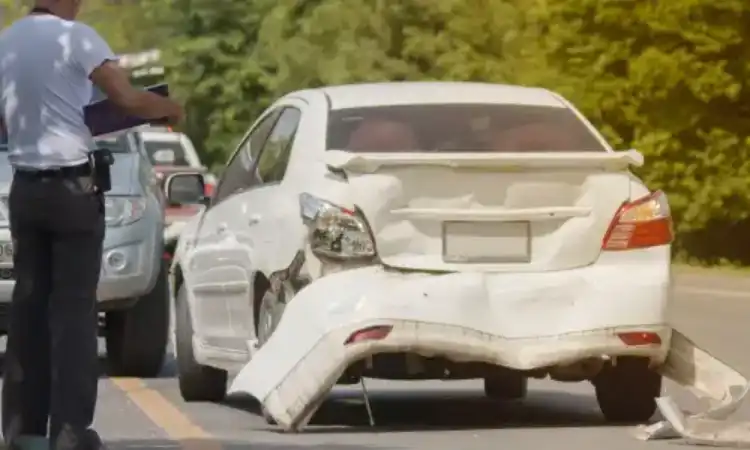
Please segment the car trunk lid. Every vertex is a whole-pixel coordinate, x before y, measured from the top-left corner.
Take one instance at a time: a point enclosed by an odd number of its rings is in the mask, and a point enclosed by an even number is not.
[[[361,210],[372,229],[378,254],[384,265],[405,269],[444,271],[535,271],[560,270],[589,265],[596,260],[601,250],[602,239],[619,207],[630,198],[630,165],[642,165],[643,158],[639,152],[461,153],[356,153],[328,151],[325,161],[331,170],[345,173],[351,188],[349,200]]]

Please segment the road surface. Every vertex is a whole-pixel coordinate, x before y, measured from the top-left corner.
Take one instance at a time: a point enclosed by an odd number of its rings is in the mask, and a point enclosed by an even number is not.
[[[398,449],[463,450],[506,448],[517,450],[556,448],[588,450],[674,449],[674,443],[636,441],[628,428],[603,425],[589,383],[562,384],[546,381],[532,381],[528,398],[521,404],[496,404],[483,399],[480,382],[368,383],[378,427],[368,428],[366,412],[357,388],[338,389],[321,411],[315,425],[300,435],[281,434],[263,422],[257,413],[257,405],[249,399],[233,398],[223,404],[185,404],[178,395],[173,362],[166,365],[163,378],[149,380],[102,377],[96,426],[112,449],[281,450],[394,450]],[[750,374],[750,330],[746,325],[750,320],[750,278],[697,274],[679,274],[673,318],[676,327],[699,344],[746,374]],[[691,401],[669,384],[666,389],[681,402],[691,406]],[[742,408],[738,418],[750,419],[749,405]]]

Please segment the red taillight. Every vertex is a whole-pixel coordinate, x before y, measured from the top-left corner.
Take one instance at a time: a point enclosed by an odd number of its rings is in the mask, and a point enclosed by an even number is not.
[[[205,197],[211,197],[214,191],[214,185],[209,183],[205,183],[204,186],[204,193]]]
[[[164,252],[162,257],[164,261],[168,261],[167,262],[171,261],[172,257],[172,255],[168,252]]]
[[[351,334],[345,341],[345,345],[368,341],[372,341],[381,340],[387,337],[392,330],[392,326],[372,326],[357,331]]]
[[[633,202],[627,203],[620,207],[604,237],[601,249],[612,251],[636,249],[668,244],[672,242],[673,238],[672,218],[666,196],[663,192],[657,191]]]

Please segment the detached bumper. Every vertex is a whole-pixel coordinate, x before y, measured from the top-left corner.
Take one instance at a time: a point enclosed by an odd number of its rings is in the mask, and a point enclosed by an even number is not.
[[[518,369],[531,369],[576,361],[586,357],[606,355],[639,355],[649,357],[658,365],[667,357],[672,332],[665,317],[670,291],[669,254],[658,248],[644,251],[646,264],[611,264],[606,258],[589,267],[561,272],[501,274],[459,273],[444,275],[389,273],[374,267],[341,272],[318,280],[299,292],[288,306],[276,331],[239,374],[229,392],[246,392],[258,398],[282,427],[293,430],[302,427],[349,364],[363,357],[382,352],[403,351],[446,356],[456,361],[481,361]],[[344,344],[353,333],[372,326],[393,327],[383,339]],[[617,335],[632,332],[659,336],[650,343],[633,345]]]

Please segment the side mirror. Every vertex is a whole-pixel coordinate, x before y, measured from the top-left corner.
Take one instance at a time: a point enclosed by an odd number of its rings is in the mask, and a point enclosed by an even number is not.
[[[205,194],[205,183],[203,175],[199,173],[176,173],[168,176],[164,183],[164,191],[167,201],[171,206],[192,205],[199,204],[206,205],[208,200]]]

